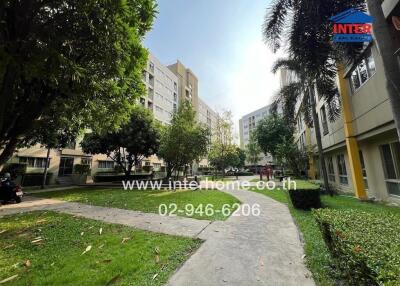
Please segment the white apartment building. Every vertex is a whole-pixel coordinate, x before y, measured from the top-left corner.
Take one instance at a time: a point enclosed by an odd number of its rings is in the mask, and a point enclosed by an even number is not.
[[[146,85],[147,91],[147,97],[140,97],[140,103],[152,111],[156,120],[165,124],[170,124],[173,114],[178,108],[179,101],[178,96],[178,78],[169,68],[165,66],[153,55],[150,52],[147,67],[143,73],[143,79]]]
[[[209,127],[211,131],[214,129],[217,121],[218,116],[217,112],[216,112],[212,109],[200,98],[198,98],[198,102],[197,111],[196,109],[197,114],[196,114],[198,122],[202,123]]]
[[[259,121],[271,114],[270,109],[270,105],[261,108],[257,110],[243,116],[239,121],[240,148],[245,149],[250,140],[250,136],[251,132],[255,129]],[[271,155],[267,153],[258,164],[260,165],[273,164],[273,159]]]

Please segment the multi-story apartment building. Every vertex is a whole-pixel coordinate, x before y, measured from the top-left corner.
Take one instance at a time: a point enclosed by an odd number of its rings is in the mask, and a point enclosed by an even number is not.
[[[147,95],[140,98],[139,103],[150,110],[154,114],[154,118],[163,124],[170,124],[173,113],[177,111],[180,102],[187,100],[191,102],[195,108],[198,120],[211,127],[215,124],[216,113],[202,101],[198,97],[198,81],[196,76],[179,61],[175,64],[167,67],[160,62],[155,56],[150,53],[147,65],[143,73],[143,80],[146,86],[147,91]],[[79,164],[87,164],[91,166],[92,174],[99,172],[112,172],[114,169],[114,162],[105,155],[101,154],[92,156],[83,152],[78,144],[82,138],[78,138],[76,142],[71,143],[68,147],[60,150],[52,149],[50,152],[49,173],[51,173],[50,183],[62,182],[66,183],[70,183],[70,176],[73,172],[74,165]],[[39,145],[33,147],[19,149],[9,161],[11,163],[27,163],[29,173],[42,173],[46,164],[46,160],[47,150]],[[154,156],[144,159],[142,165],[152,166],[156,169],[164,165],[162,160]],[[203,159],[203,165],[208,164]]]
[[[150,52],[148,63],[146,68],[143,72],[143,77],[147,90],[147,97],[140,97],[140,103],[152,111],[155,119],[164,124],[169,124],[172,118],[173,113],[177,110],[179,104],[178,93],[178,78],[170,69],[165,66],[154,56]]]
[[[204,124],[209,127],[211,131],[215,129],[215,126],[217,122],[218,114],[211,108],[200,98],[198,98],[198,103],[197,107],[196,114],[197,121]]]
[[[262,119],[270,115],[270,104],[264,107],[243,116],[239,121],[239,130],[240,144],[240,148],[245,149],[247,144],[249,143],[251,133],[256,127],[258,122]],[[263,158],[258,162],[258,166],[259,165],[273,164],[273,160],[272,155],[268,154],[263,156]]]
[[[317,111],[320,122],[323,148],[325,155],[325,162],[330,183],[339,190],[353,193],[355,189],[353,180],[357,169],[353,160],[358,160],[363,178],[363,184],[368,197],[374,197],[380,200],[400,202],[400,145],[394,124],[393,115],[386,87],[386,79],[382,60],[377,45],[373,42],[365,50],[362,56],[354,65],[347,67],[340,79],[344,85],[340,99],[343,111],[341,116],[332,123],[327,119],[327,103],[316,95]],[[301,113],[297,115],[297,132],[295,136],[300,146],[310,146],[315,151],[316,142],[313,129],[306,128]],[[384,0],[383,9],[388,20],[388,25],[393,25],[390,19],[394,15],[400,15],[400,5],[398,0]],[[393,37],[400,49],[400,32],[393,28]],[[356,144],[349,146],[349,137],[354,137]],[[316,152],[313,165],[318,166]],[[354,156],[354,150],[358,150],[358,156]],[[349,152],[353,152],[353,158],[349,157]],[[316,176],[320,174],[318,167]],[[352,134],[348,131],[350,126]]]
[[[186,68],[179,60],[174,64],[167,66],[178,78],[178,91],[179,101],[182,102],[186,101],[191,102],[196,111],[198,108],[198,80],[195,74],[188,68]]]

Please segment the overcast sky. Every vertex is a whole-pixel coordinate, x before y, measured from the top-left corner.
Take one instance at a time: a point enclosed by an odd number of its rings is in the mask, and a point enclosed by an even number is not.
[[[279,79],[270,72],[272,64],[277,57],[263,42],[261,30],[264,15],[270,0],[158,0],[159,12],[152,31],[148,33],[144,45],[164,64],[171,64],[178,59],[193,71],[199,79],[199,96],[207,102],[210,106],[218,111],[225,109],[233,111],[236,129],[237,129],[239,118],[248,113],[269,104],[274,94],[279,87]]]

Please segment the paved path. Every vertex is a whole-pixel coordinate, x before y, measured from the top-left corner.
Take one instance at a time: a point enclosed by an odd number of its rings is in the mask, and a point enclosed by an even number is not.
[[[57,211],[112,223],[124,224],[146,230],[174,235],[178,235],[201,238],[205,241],[197,252],[193,254],[171,278],[167,286],[255,286],[259,285],[268,286],[315,286],[314,282],[311,277],[303,262],[303,248],[301,244],[298,231],[286,206],[260,194],[248,191],[235,190],[226,192],[236,196],[242,203],[239,215],[244,205],[260,204],[261,214],[258,216],[232,216],[224,222],[220,221],[214,222],[178,217],[163,217],[156,214],[146,214],[141,212],[85,205],[80,203],[63,202],[51,199],[37,199],[26,197],[23,203],[16,205],[8,205],[0,207],[0,216],[24,211],[41,210],[53,210]]]
[[[195,238],[205,228],[212,222],[205,220],[199,220],[188,218],[174,216],[168,217],[150,213],[112,208],[96,206],[92,206],[80,203],[68,202],[52,199],[39,199],[31,197],[24,197],[24,201],[19,204],[15,204],[5,205],[0,207],[0,217],[5,215],[38,210],[51,210],[69,214],[102,221],[130,226],[149,231],[173,235],[185,236]]]
[[[311,275],[303,263],[303,248],[300,241],[298,231],[286,206],[267,197],[253,192],[236,190],[227,192],[232,194],[241,200],[242,204],[259,204],[261,208],[261,216],[231,216],[226,222],[214,222],[198,236],[205,241],[197,252],[173,275],[168,284],[170,286],[217,286],[221,285],[238,286],[254,286],[258,285],[279,286],[310,286],[315,285]]]

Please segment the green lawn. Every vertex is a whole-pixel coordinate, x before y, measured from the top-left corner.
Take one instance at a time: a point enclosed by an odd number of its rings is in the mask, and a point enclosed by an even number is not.
[[[310,211],[303,211],[295,209],[288,202],[288,197],[285,191],[281,190],[274,190],[270,191],[266,190],[256,190],[254,187],[250,190],[263,194],[283,203],[288,204],[291,213],[302,233],[305,241],[305,253],[308,266],[312,273],[317,284],[321,286],[331,286],[338,285],[337,279],[339,279],[338,275],[334,270],[330,255],[323,239],[320,231]],[[387,206],[381,203],[361,202],[352,197],[339,195],[332,197],[323,195],[322,200],[325,207],[336,209],[356,209],[362,211],[373,212],[378,215],[384,211],[387,211],[400,214],[400,208]],[[309,182],[300,182],[304,186],[305,183],[310,184]],[[298,181],[297,187],[301,186]]]
[[[5,283],[5,285],[78,285],[82,286],[103,285],[164,285],[170,276],[200,245],[200,241],[185,238],[147,232],[124,226],[112,224],[50,212],[34,212],[26,214],[9,216],[0,219],[0,281],[18,274],[14,280]],[[90,246],[91,250],[83,253]]]
[[[167,205],[170,212],[174,207],[169,204],[176,204],[177,208],[176,215],[191,217],[198,219],[213,220],[224,220],[229,216],[225,216],[216,210],[222,210],[223,206],[227,204],[232,211],[237,208],[237,204],[240,203],[236,198],[228,194],[214,190],[198,190],[192,191],[188,190],[176,191],[127,190],[117,189],[106,189],[82,188],[70,190],[41,193],[33,194],[36,196],[45,197],[94,205],[140,211],[154,213],[159,213],[159,206],[163,204]],[[212,204],[213,213],[206,214],[204,210],[207,204]],[[195,210],[192,216],[192,205]]]

